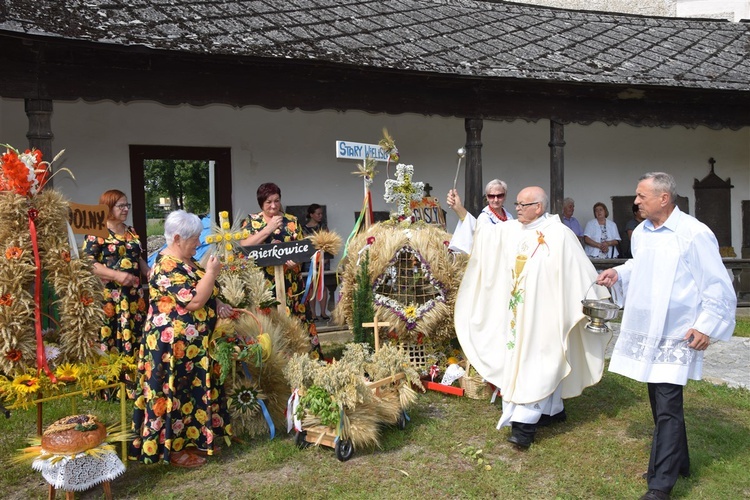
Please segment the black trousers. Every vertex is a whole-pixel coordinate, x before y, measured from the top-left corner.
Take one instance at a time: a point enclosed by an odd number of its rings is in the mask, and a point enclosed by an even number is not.
[[[648,389],[653,418],[655,426],[647,476],[649,489],[654,489],[669,493],[675,484],[679,475],[688,476],[690,468],[687,439],[683,408],[683,386],[665,383],[648,383]]]

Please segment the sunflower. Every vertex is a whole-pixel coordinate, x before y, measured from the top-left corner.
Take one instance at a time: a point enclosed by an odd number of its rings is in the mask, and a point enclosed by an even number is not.
[[[250,426],[250,422],[260,413],[260,406],[259,401],[267,398],[259,388],[249,381],[243,381],[230,392],[228,400],[228,405],[232,420],[242,424],[240,427],[247,428]]]
[[[28,374],[24,374],[18,376],[13,379],[12,385],[12,389],[16,392],[20,394],[29,394],[37,392],[40,388],[40,383],[39,379]]]
[[[57,368],[55,372],[57,379],[63,382],[69,383],[74,382],[79,378],[81,373],[81,369],[75,365],[69,363],[65,363]]]

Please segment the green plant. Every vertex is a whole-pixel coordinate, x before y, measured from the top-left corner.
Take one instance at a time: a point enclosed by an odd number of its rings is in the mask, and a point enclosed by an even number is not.
[[[302,419],[306,412],[318,418],[322,425],[336,428],[340,420],[340,408],[329,393],[324,389],[318,386],[313,385],[308,388],[306,394],[300,398],[300,403],[297,412],[297,418]]]
[[[357,288],[353,297],[352,328],[355,343],[366,343],[374,348],[374,337],[373,328],[363,327],[362,324],[368,322],[372,322],[374,318],[373,295],[372,285],[369,275],[369,250],[367,250],[362,258],[356,278]]]

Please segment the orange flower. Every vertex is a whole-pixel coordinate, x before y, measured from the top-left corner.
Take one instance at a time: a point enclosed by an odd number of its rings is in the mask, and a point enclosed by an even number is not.
[[[163,416],[166,412],[167,403],[166,398],[160,396],[153,404],[153,411],[156,416],[159,417]]]
[[[20,350],[16,349],[9,349],[5,354],[5,358],[12,362],[16,362],[22,359],[22,353]]]
[[[164,272],[170,272],[174,270],[176,266],[176,262],[173,260],[169,258],[165,259],[163,259],[160,264],[161,270]]]
[[[114,317],[115,313],[115,309],[114,304],[110,303],[106,303],[103,308],[105,315],[105,316],[109,318]]]
[[[159,299],[158,305],[158,309],[160,313],[169,313],[175,308],[176,302],[174,298],[170,296],[164,296]]]
[[[94,301],[95,300],[91,297],[86,295],[82,295],[80,300],[83,305],[87,306],[91,305]]]
[[[64,262],[69,263],[71,260],[70,253],[67,251],[63,250],[62,252],[61,250],[61,256]]]
[[[12,298],[11,294],[7,293],[1,296],[0,297],[0,305],[9,306],[11,306],[13,302],[13,298]]]
[[[184,342],[180,341],[173,343],[173,354],[176,359],[182,359],[185,355],[185,346]]]
[[[17,259],[21,257],[23,253],[23,249],[22,249],[18,247],[12,246],[7,249],[6,250],[5,255],[6,259],[10,260],[11,259]]]

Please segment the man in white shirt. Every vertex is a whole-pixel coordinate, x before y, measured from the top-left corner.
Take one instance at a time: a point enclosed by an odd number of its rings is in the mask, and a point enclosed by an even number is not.
[[[621,329],[609,367],[611,371],[648,384],[649,397],[655,426],[647,476],[648,491],[641,500],[667,500],[679,474],[686,477],[691,473],[683,408],[683,388],[688,379],[700,380],[703,355],[711,340],[726,340],[733,334],[735,323],[736,296],[720,256],[716,238],[707,226],[681,211],[676,205],[676,185],[672,175],[656,172],[643,175],[637,185],[635,202],[644,220],[633,232],[631,244],[633,258],[622,265],[602,272],[597,279],[598,283],[611,287],[619,280],[626,296]]]

